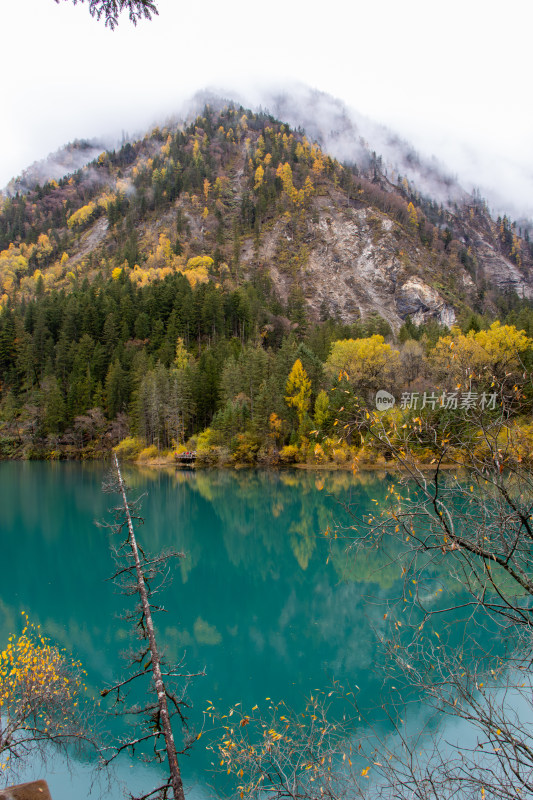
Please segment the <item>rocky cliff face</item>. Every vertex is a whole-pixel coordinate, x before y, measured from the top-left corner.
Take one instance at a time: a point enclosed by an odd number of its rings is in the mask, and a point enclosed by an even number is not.
[[[281,300],[286,303],[295,279],[302,288],[312,318],[335,316],[348,323],[377,311],[396,331],[409,314],[417,325],[433,317],[441,324],[449,326],[456,321],[456,312],[453,305],[431,285],[433,274],[425,253],[417,247],[403,229],[388,216],[375,210],[340,207],[323,199],[318,204],[316,221],[307,223],[307,251],[305,263],[297,274],[280,268],[276,255],[280,240],[291,238],[281,221],[264,237],[258,255],[254,254],[251,239],[243,248],[243,259],[251,276],[255,263],[267,265]],[[458,269],[461,296],[466,300],[472,298],[476,285],[465,269]]]
[[[475,253],[481,274],[489,286],[496,287],[503,292],[513,291],[521,298],[533,299],[533,288],[531,271],[528,267],[521,269],[494,247],[494,243],[486,239],[483,234],[473,230],[471,235],[472,249]]]

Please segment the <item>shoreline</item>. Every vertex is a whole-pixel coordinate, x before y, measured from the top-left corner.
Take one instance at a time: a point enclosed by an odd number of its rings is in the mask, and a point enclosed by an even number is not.
[[[331,462],[321,463],[296,462],[292,463],[270,462],[232,462],[226,461],[219,463],[200,462],[199,464],[183,465],[169,457],[146,459],[124,458],[120,460],[125,464],[141,468],[158,469],[174,469],[179,472],[215,469],[234,471],[250,469],[264,469],[278,471],[296,470],[314,472],[351,472],[355,474],[362,472],[395,471],[406,472],[409,468],[394,460],[374,462],[366,461],[359,463],[350,462],[338,463]],[[22,454],[10,457],[0,456],[0,463],[7,462],[15,462],[30,461],[57,463],[57,462],[104,463],[110,459],[115,449],[88,457],[81,453],[76,454],[40,453],[35,457],[26,457]],[[432,463],[415,461],[412,465],[413,469],[430,472],[434,470],[436,461]],[[439,465],[440,470],[460,469],[462,464],[446,462]]]
[[[294,470],[317,472],[365,472],[390,471],[407,472],[409,467],[393,459],[385,459],[377,454],[375,461],[369,460],[366,452],[360,461],[356,456],[349,460],[339,462],[331,461],[316,462],[304,461],[283,461],[277,458],[273,458],[262,461],[232,461],[226,458],[218,459],[214,457],[210,458],[209,453],[190,464],[180,463],[173,454],[160,454],[151,458],[139,458],[137,454],[120,454],[120,444],[112,448],[89,448],[85,450],[70,447],[64,450],[57,449],[37,448],[24,452],[20,447],[9,452],[0,452],[0,463],[6,461],[38,461],[57,462],[61,461],[80,462],[107,462],[116,451],[122,463],[142,468],[163,469],[174,469],[182,472],[209,469],[235,470],[254,469],[264,469],[281,471]],[[414,460],[410,466],[415,470],[426,472],[434,471],[437,457],[430,462],[425,460]],[[440,470],[460,469],[461,463],[445,462],[438,465]]]
[[[407,471],[407,467],[395,461],[380,463],[374,463],[366,462],[362,464],[337,464],[331,463],[319,464],[299,463],[287,464],[243,463],[203,464],[199,466],[182,466],[170,461],[158,461],[128,460],[124,463],[137,467],[159,469],[175,469],[181,472],[215,469],[239,471],[249,469],[269,469],[275,471],[297,470],[314,472],[351,472],[355,474],[360,472],[397,471],[403,472]],[[421,471],[434,471],[435,463],[415,462],[412,467]],[[451,470],[460,468],[461,464],[447,463],[441,463],[438,469]]]

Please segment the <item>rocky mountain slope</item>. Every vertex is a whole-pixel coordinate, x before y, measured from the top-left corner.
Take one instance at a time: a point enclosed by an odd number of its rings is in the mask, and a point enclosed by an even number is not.
[[[288,123],[210,98],[211,102],[191,124],[158,128],[117,151],[105,152],[72,175],[40,184],[27,173],[14,196],[4,199],[0,216],[0,293],[3,305],[47,290],[63,289],[123,270],[140,286],[178,270],[194,285],[200,281],[235,288],[244,280],[270,280],[282,312],[290,316],[299,305],[312,321],[333,316],[349,323],[377,311],[396,331],[408,314],[417,324],[431,318],[450,326],[461,312],[490,310],[498,293],[511,291],[525,298],[533,298],[532,251],[527,234],[506,218],[493,220],[484,202],[459,190],[436,168],[425,167],[406,151],[403,174],[366,146],[358,130],[339,112],[337,131],[326,134],[318,122],[309,135],[291,130]],[[313,139],[324,140],[331,150],[346,156],[353,139],[352,157],[343,165]],[[291,106],[285,97],[273,103],[283,113]],[[437,199],[419,191],[434,186]]]

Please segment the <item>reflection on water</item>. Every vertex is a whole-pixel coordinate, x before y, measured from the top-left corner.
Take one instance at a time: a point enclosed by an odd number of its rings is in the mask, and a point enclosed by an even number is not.
[[[194,672],[205,668],[207,677],[198,679],[190,692],[195,705],[190,720],[199,728],[208,699],[221,709],[240,701],[246,708],[267,697],[278,698],[297,708],[312,687],[325,687],[334,679],[358,684],[362,695],[375,696],[381,680],[375,669],[377,633],[383,623],[383,601],[401,592],[400,567],[379,550],[353,560],[338,541],[331,545],[323,532],[350,521],[338,501],[349,504],[363,514],[385,498],[388,476],[384,474],[242,471],[160,471],[125,468],[124,473],[133,497],[145,493],[142,510],[146,521],[138,536],[149,552],[171,547],[187,554],[175,567],[173,584],[164,591],[165,614],[158,617],[159,634],[170,660],[180,659],[185,650],[187,668]],[[113,500],[100,491],[105,470],[99,465],[28,463],[0,463],[0,490],[2,561],[0,641],[19,629],[22,610],[51,637],[83,663],[88,672],[89,691],[97,697],[102,686],[121,675],[121,653],[128,645],[128,625],[118,617],[126,601],[107,580],[113,569],[106,532],[93,523],[106,517]],[[183,767],[185,782],[216,783],[215,776],[204,777],[212,758],[199,743]],[[51,778],[54,800],[70,798],[74,789],[65,778]],[[127,775],[130,786],[142,780],[142,769],[133,766]],[[106,797],[121,797],[119,789]],[[78,797],[87,793],[77,788]]]

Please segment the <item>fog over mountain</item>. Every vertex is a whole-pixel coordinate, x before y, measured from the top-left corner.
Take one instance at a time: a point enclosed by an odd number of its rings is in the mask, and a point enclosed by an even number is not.
[[[480,193],[486,200],[493,214],[507,214],[518,220],[533,218],[533,169],[521,163],[520,154],[509,153],[507,158],[495,158],[482,148],[475,149],[463,142],[445,136],[435,140],[422,131],[414,142],[396,131],[361,114],[338,98],[300,83],[286,85],[257,87],[243,92],[216,90],[198,93],[192,107],[195,113],[205,99],[219,97],[231,98],[246,106],[264,109],[295,127],[302,127],[311,139],[318,141],[329,153],[340,160],[352,163],[364,160],[373,152],[382,157],[384,167],[391,179],[399,173],[414,183],[421,192],[444,203],[459,201],[472,192]]]
[[[245,89],[211,88],[195,93],[179,104],[175,114],[154,119],[153,124],[179,124],[200,112],[205,103],[218,107],[233,102],[252,109],[268,111],[277,118],[305,131],[310,140],[319,142],[326,151],[343,162],[368,166],[369,160],[376,156],[384,173],[394,184],[399,176],[404,177],[423,194],[447,205],[463,201],[474,192],[485,198],[493,215],[506,214],[522,223],[533,218],[533,170],[520,164],[519,157],[492,158],[485,152],[446,137],[434,142],[421,132],[417,146],[393,130],[366,117],[337,98],[300,83],[254,86]],[[75,141],[28,167],[18,179],[10,181],[5,191],[9,195],[50,178],[57,179],[89,163],[103,150],[119,147],[125,136],[116,131],[91,140]],[[133,140],[144,134],[145,130],[137,130],[128,137]]]
[[[60,148],[44,159],[36,161],[23,170],[20,176],[11,180],[5,189],[6,193],[9,197],[17,192],[23,193],[37,184],[42,184],[50,180],[58,180],[66,175],[76,171],[92,161],[105,149],[114,148],[117,143],[113,138],[102,139],[77,140]]]
[[[399,174],[415,184],[420,191],[444,203],[458,201],[465,198],[465,191],[446,167],[435,158],[423,159],[409,143],[392,131],[351,109],[342,101],[330,95],[299,84],[288,87],[272,88],[260,91],[251,98],[232,93],[199,92],[192,103],[195,114],[205,102],[217,102],[217,97],[230,97],[238,100],[242,105],[265,110],[294,127],[303,129],[312,141],[316,141],[329,153],[340,161],[367,167],[374,155],[382,158],[382,168],[394,182]]]

